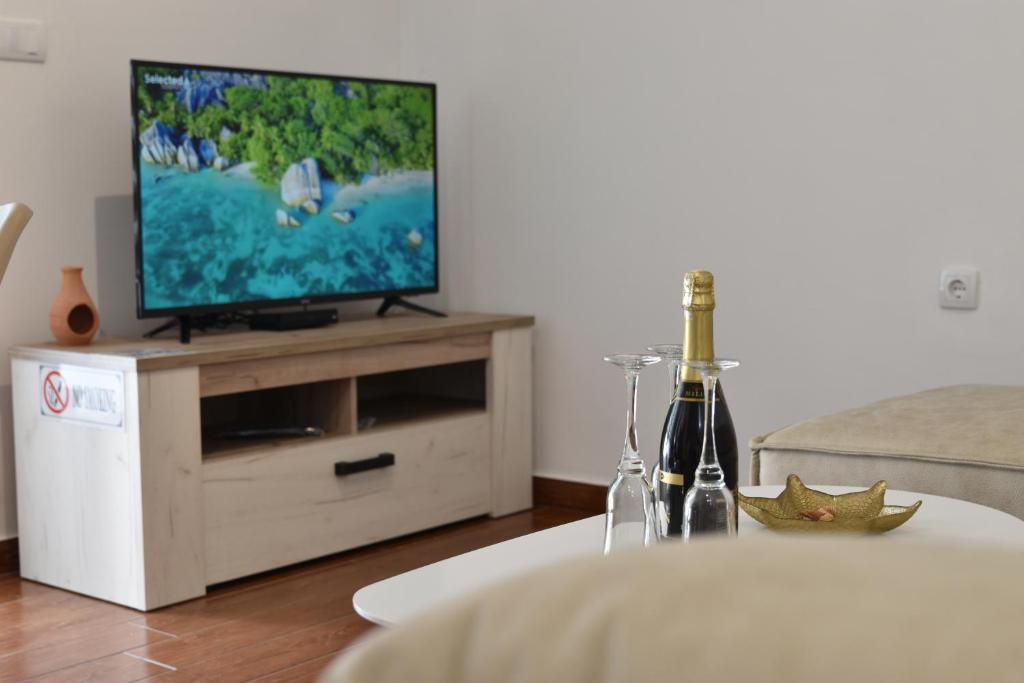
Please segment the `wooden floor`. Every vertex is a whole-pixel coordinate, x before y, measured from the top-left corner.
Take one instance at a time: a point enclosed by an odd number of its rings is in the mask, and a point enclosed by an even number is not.
[[[113,683],[139,680],[240,682],[245,681],[312,681],[337,653],[374,627],[354,613],[351,600],[355,591],[367,584],[480,547],[589,516],[580,510],[539,506],[530,511],[495,520],[480,518],[213,588],[206,597],[144,614],[133,610],[23,580],[14,575],[0,576],[0,682],[27,680]]]

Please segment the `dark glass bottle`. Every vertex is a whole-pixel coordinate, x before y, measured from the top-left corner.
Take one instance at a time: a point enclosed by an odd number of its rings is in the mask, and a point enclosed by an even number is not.
[[[690,487],[701,456],[705,415],[703,387],[699,372],[683,366],[677,393],[669,407],[662,434],[661,455],[655,487],[656,511],[660,533],[668,538],[682,536],[683,500]],[[687,360],[714,360],[713,313],[715,306],[713,275],[706,271],[692,271],[684,275],[683,307],[684,313],[683,358]],[[720,383],[717,390],[714,429],[719,461],[724,472],[728,488],[736,497],[738,480],[738,451],[736,435],[722,388]]]

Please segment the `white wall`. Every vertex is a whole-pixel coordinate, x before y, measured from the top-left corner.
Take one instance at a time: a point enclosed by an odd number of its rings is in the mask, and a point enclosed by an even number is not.
[[[541,474],[605,483],[611,476],[622,439],[622,388],[615,370],[601,362],[601,355],[679,339],[681,272],[702,266],[715,272],[718,284],[717,351],[745,362],[724,380],[741,441],[796,421],[892,395],[955,382],[1024,382],[1021,260],[1024,256],[1024,46],[1019,34],[1024,6],[1013,2],[846,0],[615,2],[587,0],[492,2],[448,1],[440,3],[403,2],[402,21],[417,28],[403,45],[403,66],[442,83],[460,82],[459,100],[472,117],[463,137],[443,140],[441,154],[463,156],[471,167],[468,223],[459,226],[466,261],[446,265],[465,278],[447,292],[454,307],[536,314],[536,470]],[[936,302],[938,271],[942,265],[963,263],[981,267],[981,308],[972,312],[940,310]],[[665,370],[655,367],[641,381],[641,447],[650,459],[656,452],[664,410]]]
[[[61,264],[84,264],[86,284],[97,300],[105,333],[141,328],[131,318],[131,176],[128,59],[137,58],[390,77],[398,76],[400,65],[398,0],[216,0],[177,0],[172,3],[145,0],[0,0],[0,17],[45,19],[49,30],[49,55],[45,65],[0,61],[0,203],[17,199],[33,207],[36,213],[17,249],[0,292],[0,348],[49,338],[47,315],[58,285]],[[0,539],[16,536],[12,441],[10,430],[10,371],[5,351],[0,364]],[[123,288],[116,288],[117,272],[124,273]]]

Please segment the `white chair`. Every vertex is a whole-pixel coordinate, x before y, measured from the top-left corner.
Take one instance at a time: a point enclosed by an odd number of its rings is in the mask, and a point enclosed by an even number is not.
[[[32,210],[24,204],[16,203],[0,205],[0,280],[1,282],[13,253],[16,243],[33,214]]]

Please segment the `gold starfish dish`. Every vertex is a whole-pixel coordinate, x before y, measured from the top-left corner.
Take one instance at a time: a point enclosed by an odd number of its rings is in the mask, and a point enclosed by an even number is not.
[[[746,513],[766,526],[777,530],[823,532],[880,533],[896,528],[911,518],[921,505],[921,500],[909,506],[884,505],[884,499],[887,483],[881,480],[867,490],[838,495],[832,495],[806,487],[797,475],[789,474],[784,491],[776,498],[749,497],[740,493],[738,503]]]

